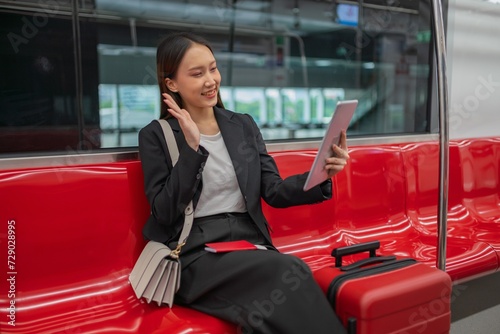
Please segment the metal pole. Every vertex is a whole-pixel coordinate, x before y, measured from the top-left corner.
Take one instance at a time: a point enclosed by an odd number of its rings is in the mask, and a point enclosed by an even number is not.
[[[296,39],[298,43],[300,55],[301,57],[301,63],[303,79],[303,87],[308,88],[309,88],[308,76],[307,63],[307,58],[305,52],[305,46],[302,37],[299,35],[291,32],[287,32],[286,35]]]
[[[83,146],[84,141],[83,132],[85,128],[83,112],[83,92],[82,73],[81,50],[80,25],[79,20],[79,0],[72,0],[72,19],[73,41],[75,68],[75,84],[76,90],[75,109],[77,116],[78,123],[79,141],[76,149],[79,150],[86,149]]]
[[[231,18],[229,32],[229,36],[228,55],[229,53],[228,66],[226,84],[229,87],[233,86],[232,85],[233,59],[235,33],[236,4],[237,0],[229,0],[229,1],[231,5]]]
[[[438,216],[438,245],[436,263],[436,267],[444,271],[446,270],[447,213],[448,197],[448,181],[449,159],[449,135],[448,112],[448,97],[446,71],[446,47],[444,25],[443,20],[442,1],[438,0],[432,0],[433,10],[433,18],[435,49],[437,65],[438,98],[439,106],[439,138],[440,150],[439,173],[439,193]]]

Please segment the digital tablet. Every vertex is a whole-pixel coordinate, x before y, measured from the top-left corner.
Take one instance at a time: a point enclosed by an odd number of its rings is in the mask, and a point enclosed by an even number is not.
[[[325,160],[333,154],[332,145],[334,144],[338,144],[342,130],[347,130],[358,103],[358,100],[346,100],[344,101],[339,101],[333,114],[314,161],[303,189],[306,191],[328,179],[328,172],[323,168],[326,164]]]

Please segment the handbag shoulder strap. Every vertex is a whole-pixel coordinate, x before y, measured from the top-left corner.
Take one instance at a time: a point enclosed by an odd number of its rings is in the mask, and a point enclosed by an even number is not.
[[[162,128],[163,132],[171,159],[172,159],[172,165],[173,163],[174,167],[178,160],[179,154],[178,148],[176,142],[172,129],[169,123],[164,119],[161,119],[157,120],[160,124]]]
[[[172,251],[173,255],[177,256],[180,252],[181,248],[186,242],[193,224],[194,214],[193,200],[190,202],[184,211],[185,219],[182,231],[179,239],[178,244],[176,249]],[[160,119],[156,121],[158,121],[162,128],[169,152],[174,166],[178,162],[179,153],[175,138],[173,132],[169,123],[164,119]]]

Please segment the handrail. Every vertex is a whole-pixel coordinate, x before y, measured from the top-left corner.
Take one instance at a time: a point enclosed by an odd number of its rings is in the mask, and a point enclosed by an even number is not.
[[[439,192],[438,215],[438,243],[437,250],[436,267],[444,271],[446,270],[446,252],[447,230],[447,220],[449,161],[449,134],[448,111],[448,96],[446,70],[446,46],[442,6],[442,1],[438,0],[432,0],[433,10],[433,28],[437,68],[438,97],[439,107],[439,139],[440,149],[439,172]]]
[[[102,164],[125,161],[135,160],[139,159],[138,147],[132,147],[130,148],[103,149],[92,151],[81,151],[71,150],[63,152],[32,153],[25,156],[17,154],[13,155],[4,155],[0,154],[0,172],[7,170],[30,168],[43,167],[55,168],[63,166],[75,166],[85,164]],[[377,145],[387,145],[405,143],[416,143],[432,141],[438,140],[438,134],[409,134],[407,135],[396,135],[369,137],[359,137],[349,138],[347,142],[349,147],[355,146],[359,147]],[[317,150],[321,143],[319,138],[309,140],[305,139],[300,141],[273,141],[266,142],[266,149],[271,153],[287,151],[308,150]]]

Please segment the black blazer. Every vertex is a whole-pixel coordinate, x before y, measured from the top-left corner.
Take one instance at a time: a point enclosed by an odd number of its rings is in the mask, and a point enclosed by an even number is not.
[[[201,146],[197,153],[187,143],[176,118],[169,118],[168,121],[171,126],[179,148],[179,160],[173,169],[172,164],[160,124],[155,120],[139,131],[139,151],[144,175],[145,191],[151,207],[151,214],[143,229],[143,233],[146,239],[166,243],[177,241],[184,222],[183,211],[192,198],[195,207],[200,196],[202,187],[202,172],[209,153]],[[280,208],[296,205],[315,203],[331,198],[331,180],[326,181],[327,188],[318,186],[306,192],[302,190],[308,173],[291,176],[283,180],[280,176],[274,159],[268,154],[260,130],[250,115],[236,113],[214,106],[215,116],[230,157],[234,166],[240,189],[246,202],[248,212],[268,242],[272,244],[268,223],[262,212],[261,197],[271,206]]]

